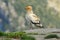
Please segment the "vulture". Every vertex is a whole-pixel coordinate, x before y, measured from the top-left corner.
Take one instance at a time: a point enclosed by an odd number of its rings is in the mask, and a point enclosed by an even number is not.
[[[39,28],[43,28],[43,26],[40,21],[40,18],[35,14],[34,13],[32,9],[32,6],[27,6],[25,7],[26,13],[25,19],[29,22],[26,22],[32,27],[31,25],[35,25],[34,26]]]

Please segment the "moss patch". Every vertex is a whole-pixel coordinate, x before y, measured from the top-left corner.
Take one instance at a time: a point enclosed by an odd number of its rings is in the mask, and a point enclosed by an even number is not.
[[[29,36],[24,32],[12,32],[8,33],[0,32],[0,37],[4,37],[3,36],[8,38],[12,38],[16,39],[20,38],[22,40],[35,40],[35,38],[31,36]]]
[[[47,39],[54,38],[60,38],[55,34],[50,34],[45,37],[43,38]]]

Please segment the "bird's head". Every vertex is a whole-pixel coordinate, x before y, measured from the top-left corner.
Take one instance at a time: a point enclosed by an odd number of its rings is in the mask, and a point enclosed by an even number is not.
[[[26,6],[26,8],[24,8],[28,11],[31,11],[32,10],[32,6]]]

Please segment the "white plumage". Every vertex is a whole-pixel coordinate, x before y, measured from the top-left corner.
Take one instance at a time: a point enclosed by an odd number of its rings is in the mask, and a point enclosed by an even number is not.
[[[27,11],[26,16],[26,20],[29,22],[27,23],[31,26],[32,24],[36,26],[37,27],[42,27],[42,24],[40,22],[40,18],[36,15],[34,14],[31,6],[27,6],[26,9],[27,10],[26,13]],[[30,25],[30,24],[31,24],[31,25]]]

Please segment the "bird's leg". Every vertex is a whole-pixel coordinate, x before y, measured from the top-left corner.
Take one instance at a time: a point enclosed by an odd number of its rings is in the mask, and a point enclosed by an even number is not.
[[[34,29],[35,28],[34,24],[30,23],[29,27],[30,29]]]
[[[36,27],[33,23],[32,25],[32,29],[35,29]]]
[[[32,24],[30,22],[30,29],[32,29]]]

